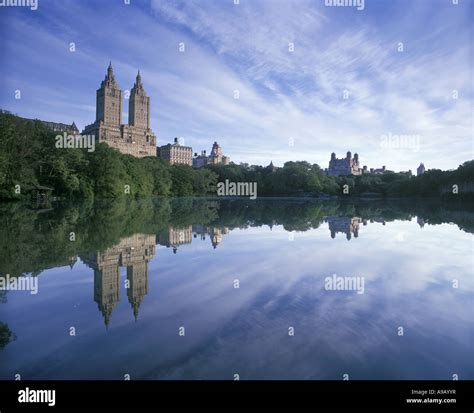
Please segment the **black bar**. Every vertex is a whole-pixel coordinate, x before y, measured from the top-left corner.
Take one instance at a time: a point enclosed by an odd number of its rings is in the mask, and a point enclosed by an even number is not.
[[[342,409],[346,411],[374,409],[378,411],[441,411],[456,412],[461,411],[474,412],[474,381],[0,381],[0,413],[6,413],[16,411],[88,411],[92,409],[126,409],[132,412],[141,411],[161,411],[165,406],[167,410],[187,408],[192,410],[200,408],[225,410],[231,408],[246,412],[248,408],[266,409],[282,408],[288,411],[301,411],[304,407],[313,410],[317,408]],[[47,402],[39,403],[19,403],[19,391],[26,390],[55,390],[55,406],[48,406]],[[443,399],[442,404],[422,400]],[[420,399],[423,401],[408,403],[406,399]],[[420,394],[424,390],[428,393]]]

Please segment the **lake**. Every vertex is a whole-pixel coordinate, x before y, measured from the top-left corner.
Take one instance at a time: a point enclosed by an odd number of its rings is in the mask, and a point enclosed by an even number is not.
[[[254,201],[238,199],[172,199],[60,204],[53,209],[38,211],[19,205],[0,205],[0,274],[4,282],[0,300],[0,379],[183,379],[327,379],[331,380],[388,379],[474,379],[474,260],[473,256],[474,208],[461,204],[446,204],[424,201],[319,201],[307,199],[258,199]]]

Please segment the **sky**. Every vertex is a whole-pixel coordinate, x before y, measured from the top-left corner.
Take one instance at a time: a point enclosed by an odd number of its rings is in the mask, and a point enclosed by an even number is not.
[[[341,159],[348,152],[358,153],[361,165],[378,168],[383,165],[392,170],[413,170],[423,161],[426,168],[453,169],[474,158],[473,119],[473,37],[474,1],[464,0],[424,0],[364,0],[363,7],[357,7],[358,1],[343,0],[357,5],[338,7],[331,4],[342,0],[238,0],[183,0],[38,0],[37,11],[27,7],[0,7],[0,107],[24,117],[67,123],[75,121],[80,129],[95,120],[95,95],[111,60],[117,81],[123,90],[131,90],[138,70],[151,101],[151,126],[157,136],[158,145],[164,145],[179,137],[196,152],[210,150],[213,142],[218,141],[233,162],[281,166],[287,161],[305,160],[327,168],[332,151]],[[128,122],[128,100],[123,100],[123,122]]]

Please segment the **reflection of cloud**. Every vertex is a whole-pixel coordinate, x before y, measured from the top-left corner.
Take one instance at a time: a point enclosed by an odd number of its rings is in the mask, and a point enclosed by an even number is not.
[[[203,375],[202,368],[218,377],[240,371],[251,378],[264,377],[322,378],[335,378],[335,367],[324,361],[322,356],[333,359],[342,374],[356,365],[359,378],[383,377],[425,377],[426,371],[413,371],[410,366],[398,365],[400,346],[411,345],[408,351],[420,357],[419,363],[425,370],[428,359],[434,375],[442,371],[449,377],[446,357],[431,361],[432,354],[421,348],[418,355],[417,345],[434,341],[448,345],[446,337],[450,337],[450,344],[466,351],[469,343],[460,331],[465,332],[469,322],[469,302],[474,287],[468,271],[457,268],[455,256],[451,262],[465,282],[466,289],[460,294],[452,289],[451,279],[445,271],[447,263],[444,253],[428,261],[420,258],[424,252],[413,254],[409,242],[402,245],[393,238],[374,254],[369,254],[364,242],[346,244],[341,257],[341,250],[319,240],[317,232],[326,230],[322,228],[290,244],[267,241],[259,246],[259,253],[254,262],[246,262],[245,269],[239,265],[241,289],[237,295],[209,280],[217,269],[212,267],[208,277],[203,274],[205,281],[198,277],[195,284],[184,288],[199,292],[199,300],[203,300],[196,308],[207,308],[213,303],[223,301],[231,308],[234,300],[239,300],[234,316],[219,329],[218,336],[190,358],[183,360],[181,367],[168,372],[170,378],[177,378],[187,374]],[[366,282],[366,295],[323,291],[324,277],[332,271],[342,275],[364,275]],[[411,237],[419,231],[410,224],[391,223],[378,234],[382,237],[387,227],[394,233],[402,229]],[[406,333],[403,344],[397,334],[397,326],[404,326]],[[469,235],[453,232],[451,227],[450,235],[468,242]],[[295,325],[296,336],[289,339],[286,328]],[[247,251],[241,239],[238,250],[243,254]],[[431,256],[436,255],[430,242]],[[215,321],[216,313],[207,316]],[[373,365],[372,359],[381,365]]]
[[[128,306],[115,308],[113,326],[105,336],[100,323],[83,325],[80,335],[76,341],[60,340],[58,345],[54,331],[49,331],[52,341],[22,355],[21,369],[37,376],[45,374],[34,361],[41,358],[49,361],[48,374],[69,377],[119,377],[126,370],[135,378],[232,378],[235,373],[244,378],[313,378],[340,379],[346,372],[352,379],[369,378],[448,378],[455,372],[465,377],[474,378],[474,366],[468,356],[472,350],[472,302],[474,287],[469,255],[472,237],[451,225],[427,226],[421,230],[414,220],[389,222],[385,226],[368,223],[359,239],[349,242],[342,237],[331,240],[328,236],[328,224],[323,224],[319,229],[300,232],[292,243],[281,226],[232,230],[217,250],[211,249],[208,243],[194,242],[175,255],[170,250],[161,248],[149,265],[149,286],[147,298],[140,308],[139,323],[133,323]],[[68,304],[79,300],[85,294],[69,288],[66,304],[61,303],[61,297],[37,296],[44,302],[35,304],[57,315],[56,323],[69,322]],[[341,276],[364,276],[366,293],[359,295],[352,291],[325,291],[324,278],[334,273]],[[28,330],[30,337],[42,336],[36,314],[44,315],[43,311],[29,313],[28,327],[19,325],[19,331]],[[73,316],[75,320],[96,319],[96,308],[92,305]],[[78,276],[91,278],[80,264],[74,268]],[[90,356],[94,348],[94,371],[83,360]],[[460,289],[452,289],[453,273],[460,282]],[[178,326],[186,326],[186,338],[178,336]],[[295,337],[288,337],[288,326],[295,327]],[[405,233],[404,242],[397,241],[395,235],[401,232]],[[398,338],[397,329],[404,326],[405,335]],[[233,279],[239,279],[240,289],[233,289]]]

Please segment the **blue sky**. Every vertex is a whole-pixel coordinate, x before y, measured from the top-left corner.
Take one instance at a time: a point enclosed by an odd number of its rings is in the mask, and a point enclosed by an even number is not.
[[[38,11],[20,7],[0,7],[0,107],[23,116],[61,122],[76,122],[81,129],[95,120],[95,92],[105,75],[108,62],[112,61],[116,77],[122,89],[131,89],[138,69],[151,100],[151,123],[160,145],[170,142],[175,136],[182,137],[195,151],[210,150],[213,140],[218,141],[234,162],[281,165],[288,160],[306,160],[327,167],[331,151],[343,158],[346,151],[358,152],[362,164],[396,170],[415,169],[422,160],[428,168],[451,169],[473,158],[472,87],[472,65],[473,61],[472,26],[474,2],[465,0],[453,5],[453,0],[365,0],[363,11],[352,7],[327,7],[324,0],[242,0],[236,6],[232,0],[131,0],[129,6],[122,0],[38,0]],[[397,147],[396,135],[410,135],[410,143]],[[128,101],[124,100],[124,122],[128,117]],[[70,52],[70,42],[75,42],[76,52]],[[21,99],[15,99],[15,90],[21,90]],[[180,42],[185,44],[184,53],[179,50]],[[386,137],[394,138],[388,148]]]

